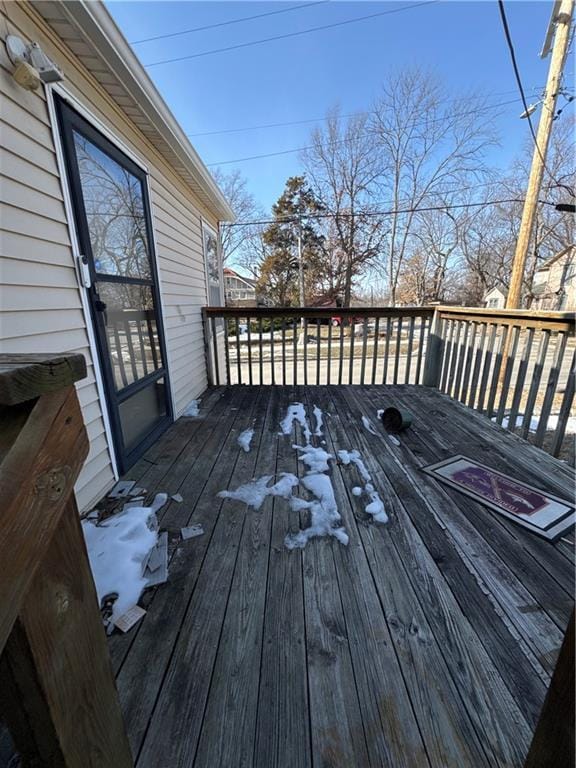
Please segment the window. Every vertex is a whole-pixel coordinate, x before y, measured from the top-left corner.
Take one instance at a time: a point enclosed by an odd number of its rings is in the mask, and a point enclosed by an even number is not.
[[[206,271],[208,303],[209,306],[221,306],[223,302],[221,288],[221,275],[220,256],[219,241],[218,236],[214,230],[203,224],[203,242]]]

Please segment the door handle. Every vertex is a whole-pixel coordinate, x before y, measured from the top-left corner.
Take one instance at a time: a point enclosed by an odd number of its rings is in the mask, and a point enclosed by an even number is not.
[[[94,306],[97,311],[103,314],[104,324],[107,325],[108,321],[106,309],[107,309],[107,304],[99,299],[95,299]]]

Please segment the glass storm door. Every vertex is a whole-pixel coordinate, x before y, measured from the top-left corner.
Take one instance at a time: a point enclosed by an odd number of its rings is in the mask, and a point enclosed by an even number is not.
[[[57,104],[78,238],[84,263],[82,269],[87,288],[100,361],[104,377],[117,457],[121,471],[127,470],[172,420],[162,323],[159,311],[159,296],[145,173],[123,153],[59,98]]]

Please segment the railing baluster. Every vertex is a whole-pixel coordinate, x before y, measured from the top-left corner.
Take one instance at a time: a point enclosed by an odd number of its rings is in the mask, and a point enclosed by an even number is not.
[[[576,374],[575,370],[576,362],[576,350],[572,358],[567,381],[558,417],[558,422],[554,434],[551,447],[551,452],[553,456],[558,456],[560,452],[564,438],[567,424],[574,398],[575,390],[575,382]]]
[[[350,330],[351,328],[350,335],[349,358],[349,370],[348,383],[353,385],[353,380],[354,352],[355,330],[355,322],[353,317],[349,326]]]
[[[525,341],[522,356],[517,375],[513,396],[510,414],[509,415],[507,428],[511,431],[515,429],[519,411],[520,403],[524,388],[524,384],[529,363],[535,331],[534,327],[526,330]]]
[[[494,322],[491,326],[490,338],[488,339],[483,362],[482,377],[480,385],[477,408],[480,412],[484,412],[484,403],[486,395],[496,340],[497,330],[498,326]]]
[[[377,354],[379,339],[379,323],[380,319],[378,315],[375,319],[374,338],[373,350],[372,361],[372,365],[371,384],[375,385],[376,378],[377,362]]]
[[[136,361],[132,339],[132,334],[130,320],[124,320],[123,324],[126,341],[128,347],[130,364],[132,369],[133,381],[136,381],[140,378],[138,372],[136,365]]]
[[[487,408],[487,417],[492,418],[494,411],[494,406],[499,384],[499,379],[503,355],[507,347],[507,342],[509,331],[509,325],[501,326],[502,332],[499,346],[495,358]]]
[[[229,332],[228,319],[223,317],[224,329],[225,358],[226,378],[226,384],[231,384],[230,366],[229,345],[229,341],[228,334]]]
[[[398,383],[399,361],[400,356],[401,340],[402,327],[403,321],[400,315],[397,320],[398,326],[396,337],[395,356],[394,366],[393,381],[394,386]]]
[[[327,385],[330,385],[331,377],[331,356],[332,334],[332,319],[330,318],[328,322],[328,343],[327,366]]]
[[[137,318],[136,322],[136,326],[139,342],[141,358],[142,359],[143,371],[144,376],[148,375],[149,371],[148,368],[147,359],[144,341],[142,333],[141,320]]]
[[[252,359],[251,340],[251,320],[249,315],[247,318],[247,327],[248,363],[249,385],[253,385]]]
[[[447,390],[448,376],[451,360],[452,350],[452,344],[455,325],[455,321],[450,318],[446,318],[445,321],[446,325],[444,331],[446,339],[445,346],[445,350],[441,378],[441,383],[440,388],[442,392],[446,393]]]
[[[116,321],[112,321],[112,326],[118,362],[118,366],[123,386],[128,386],[128,379],[126,373],[122,351],[122,347]]]
[[[219,386],[221,384],[220,379],[219,368],[218,351],[218,347],[216,327],[216,319],[213,315],[210,319],[211,329],[213,348],[214,364],[215,380],[215,384]]]
[[[270,343],[271,365],[271,384],[275,386],[275,363],[274,350],[275,318],[271,316],[270,321]]]
[[[392,329],[392,322],[390,317],[387,317],[386,330],[385,351],[383,369],[382,384],[387,384],[388,372],[388,366],[390,345],[390,341]]]
[[[343,317],[341,317],[339,324],[340,335],[339,342],[339,363],[338,380],[338,384],[341,385],[342,383],[343,367],[343,360],[344,348],[343,344],[344,340]]]
[[[548,421],[557,387],[567,342],[567,334],[563,332],[558,332],[557,337],[554,357],[547,384],[534,442],[536,446],[541,447],[545,436]]]
[[[367,355],[367,334],[368,318],[363,318],[363,331],[362,354],[361,363],[360,384],[364,386],[365,380],[366,357]]]
[[[283,386],[286,386],[286,342],[285,321],[285,317],[281,317],[281,329],[282,351],[282,380]]]
[[[474,366],[472,374],[472,383],[467,403],[469,407],[473,407],[478,393],[477,383],[479,379],[486,336],[487,327],[487,323],[482,323],[481,326],[480,337],[476,348]]]
[[[534,409],[542,375],[545,365],[551,332],[546,329],[542,329],[537,359],[532,372],[532,379],[522,422],[521,437],[526,438],[530,430],[532,416]]]
[[[419,341],[417,359],[415,379],[414,384],[421,384],[421,369],[423,357],[424,344],[427,321],[425,316],[421,316],[419,326]],[[440,328],[442,328],[443,321],[440,319]]]
[[[263,383],[263,322],[262,317],[258,317],[258,351],[259,373],[259,382],[261,386]]]
[[[320,385],[320,346],[321,332],[320,319],[317,319],[316,324],[317,331],[316,342],[317,349],[316,350],[316,385]]]
[[[300,327],[301,328],[300,324],[296,321],[296,318],[293,318],[292,322],[293,338],[293,385],[296,386],[297,384],[297,349],[298,337],[297,328]]]
[[[498,424],[502,424],[504,418],[509,391],[510,382],[515,362],[520,332],[519,326],[513,326],[509,332],[511,336],[511,343],[506,345],[504,349],[508,358],[504,361],[504,375],[502,380],[499,405],[497,410],[496,419]]]
[[[304,374],[304,385],[308,385],[308,358],[307,354],[308,340],[308,319],[304,317],[303,328],[303,352]]]
[[[404,383],[409,385],[410,379],[411,368],[412,358],[412,349],[414,332],[415,319],[413,315],[410,319],[408,345],[407,355],[405,376]]]
[[[455,377],[460,348],[460,339],[462,322],[458,320],[455,321],[456,331],[452,351],[450,365],[450,371],[449,373],[446,392],[451,397],[453,396]]]
[[[460,399],[461,388],[463,381],[463,372],[467,349],[467,342],[469,334],[469,323],[463,323],[464,329],[463,337],[459,345],[457,370],[454,385],[453,396],[456,400]]]
[[[464,367],[462,384],[459,399],[462,403],[466,403],[466,399],[470,377],[471,370],[477,332],[477,324],[474,319],[471,324],[471,330],[466,350],[465,363]]]
[[[239,319],[237,316],[235,319],[236,343],[237,366],[238,384],[242,384],[242,373],[241,356],[240,333],[240,328]]]

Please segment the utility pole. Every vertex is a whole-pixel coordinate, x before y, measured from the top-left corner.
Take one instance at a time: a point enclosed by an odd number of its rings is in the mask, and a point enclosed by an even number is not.
[[[300,218],[298,220],[297,244],[298,258],[299,282],[299,302],[302,309],[305,305],[305,293],[304,272],[303,255],[302,232],[302,222]],[[305,340],[305,324],[304,317],[301,317],[300,332],[298,342],[299,345],[303,345]]]
[[[506,308],[519,308],[521,304],[522,287],[529,244],[534,227],[539,196],[545,167],[545,163],[563,68],[568,48],[575,0],[556,0],[553,9],[541,57],[545,58],[550,50],[550,43],[553,36],[552,53],[545,93],[543,100],[540,118],[520,228],[515,252],[506,304]]]

